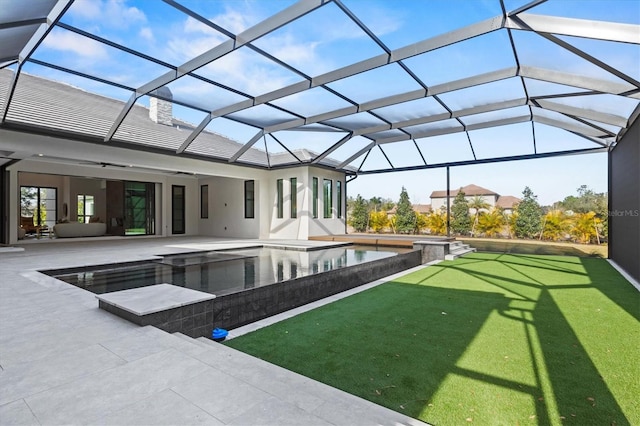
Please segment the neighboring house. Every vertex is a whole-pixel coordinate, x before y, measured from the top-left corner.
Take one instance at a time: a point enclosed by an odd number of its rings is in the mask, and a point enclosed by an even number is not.
[[[488,204],[490,208],[495,207],[500,207],[504,209],[505,213],[511,214],[516,204],[522,201],[518,198],[510,195],[502,196],[495,192],[485,188],[472,184],[460,188],[465,193],[465,198],[468,202],[477,197],[481,197],[484,202]],[[431,206],[434,210],[442,208],[446,209],[447,190],[438,190],[431,193]],[[456,196],[460,189],[450,189],[450,205],[452,205]],[[471,213],[475,213],[475,209],[470,209]]]
[[[412,207],[414,212],[424,214],[428,214],[432,211],[431,206],[432,205],[426,204],[413,204]],[[388,217],[395,215],[397,211],[397,207],[395,205],[394,207],[386,212]]]
[[[425,214],[429,214],[432,210],[432,208],[430,204],[414,204],[413,206],[413,210],[417,213]]]
[[[514,196],[499,196],[496,206],[502,208],[505,214],[512,214],[516,207],[522,200]]]

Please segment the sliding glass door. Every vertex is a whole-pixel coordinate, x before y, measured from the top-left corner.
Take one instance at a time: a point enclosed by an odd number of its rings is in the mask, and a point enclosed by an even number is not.
[[[151,235],[155,234],[155,185],[152,183],[124,181],[125,235]]]

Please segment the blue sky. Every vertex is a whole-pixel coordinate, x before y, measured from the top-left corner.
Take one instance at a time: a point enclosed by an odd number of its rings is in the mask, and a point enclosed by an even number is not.
[[[146,0],[77,0],[61,21],[177,66],[227,40],[227,36],[208,27],[163,2]],[[253,44],[312,77],[384,52],[333,4],[329,4],[258,40]],[[499,0],[342,0],[391,50],[502,14]],[[474,183],[505,195],[519,195],[528,184],[546,205],[573,193],[583,183],[600,192],[606,191],[606,154],[594,154],[574,157],[452,168],[452,187]],[[33,57],[136,88],[167,71],[164,67],[56,27]],[[405,60],[428,86],[516,65],[506,31],[499,31]],[[244,47],[197,71],[202,76],[233,87],[254,97],[304,79]],[[177,0],[236,35],[295,2],[287,0]],[[349,194],[397,199],[403,185],[415,203],[428,203],[431,190],[444,189],[444,169],[360,177],[348,185]],[[640,0],[550,0],[533,9],[532,13],[640,24]],[[393,64],[328,84],[359,103],[420,88],[397,64]],[[618,78],[532,33],[513,31],[521,60],[526,65],[566,70],[568,65],[587,75],[618,82]],[[469,132],[477,158],[532,153],[531,122]],[[517,78],[440,95],[443,100],[454,110],[526,96]],[[640,80],[640,49],[635,45],[560,37]],[[209,110],[243,100],[242,96],[186,76],[170,84],[175,99],[188,99]],[[416,141],[429,163],[473,158],[465,133],[454,134]],[[277,100],[273,103],[306,116],[350,105],[322,88]],[[569,133],[536,123],[537,152],[589,147],[594,145]],[[130,92],[27,63],[25,71],[63,81],[88,90],[126,101]],[[343,137],[341,133],[278,132],[278,139],[292,149],[307,147],[319,153]],[[442,106],[428,97],[404,107],[387,107],[375,112],[393,121],[411,119],[417,111],[443,112]],[[256,128],[217,118],[207,128],[245,143],[257,132]],[[394,166],[413,165],[417,154],[412,141],[382,145]],[[612,113],[627,114],[636,104],[612,95],[600,95],[599,106]],[[264,106],[251,109],[252,117],[264,125],[290,119],[289,114]],[[370,141],[357,137],[331,155],[340,160],[346,159]],[[173,115],[197,125],[206,114],[176,105]],[[497,119],[529,114],[525,106],[487,116],[467,118],[466,124],[486,118]],[[567,87],[545,84],[528,80],[529,92],[567,91]],[[386,159],[374,149],[362,169],[386,168]],[[377,118],[365,114],[337,120],[367,126],[377,124]],[[455,120],[421,125],[426,128],[460,126]],[[507,11],[526,4],[529,0],[504,0]],[[265,141],[270,152],[283,150],[272,140]],[[568,105],[579,106],[583,99],[577,97],[565,100]],[[148,105],[146,95],[138,102]],[[351,163],[358,167],[362,157]]]

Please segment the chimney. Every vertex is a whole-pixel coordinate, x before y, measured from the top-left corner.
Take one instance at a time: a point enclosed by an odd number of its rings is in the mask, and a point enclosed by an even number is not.
[[[156,123],[171,126],[173,125],[172,116],[172,94],[169,88],[164,86],[151,93],[155,96],[151,96],[150,100],[149,117]]]

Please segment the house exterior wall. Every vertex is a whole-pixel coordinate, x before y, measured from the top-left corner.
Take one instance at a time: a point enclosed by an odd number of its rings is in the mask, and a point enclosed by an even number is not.
[[[313,167],[308,167],[308,179],[306,187],[307,191],[306,197],[307,201],[306,209],[308,221],[308,236],[316,236],[336,234],[344,234],[346,230],[346,180],[344,174],[325,169]],[[332,217],[326,220],[323,215],[324,210],[323,189],[323,179],[328,179],[332,181]],[[312,190],[312,183],[313,177],[317,177],[319,182],[318,195],[318,216],[316,219],[312,218],[313,197]],[[339,180],[342,186],[341,203],[342,212],[339,219],[337,210],[338,204],[336,184]]]
[[[267,191],[269,195],[266,205],[270,207],[269,217],[270,219],[269,238],[306,239],[310,236],[322,235],[341,234],[345,233],[345,216],[346,212],[345,181],[344,174],[316,167],[298,167],[270,172],[269,177],[266,181],[269,186]],[[331,180],[332,190],[332,201],[331,218],[324,218],[324,209],[323,184],[325,179]],[[290,178],[297,178],[297,218],[291,219],[291,194],[293,189],[290,185]],[[283,217],[278,219],[277,181],[283,179]],[[312,183],[315,176],[318,180],[318,217],[313,219],[313,194]],[[337,180],[341,182],[342,188],[342,218],[337,218],[337,195],[336,184]]]
[[[68,203],[69,215],[76,212],[77,193],[90,191],[83,185],[89,185],[99,193],[100,182],[106,180],[134,181],[155,183],[156,210],[155,225],[157,235],[171,236],[171,185],[185,186],[186,226],[185,235],[205,235],[235,238],[259,238],[304,239],[314,235],[341,234],[345,233],[346,197],[346,186],[344,173],[317,167],[304,166],[270,171],[266,170],[131,150],[100,144],[91,144],[60,138],[42,136],[0,129],[3,149],[9,152],[24,152],[24,159],[8,167],[10,205],[8,223],[10,244],[18,239],[20,193],[18,176],[31,174],[42,181],[39,186],[47,186],[46,179],[60,179],[58,198],[58,218],[62,218],[62,203]],[[244,219],[244,180],[255,180],[255,219]],[[324,218],[323,179],[330,179],[332,183],[332,218]],[[200,185],[209,185],[209,218],[200,219]],[[276,179],[284,179],[284,218],[277,218]],[[297,219],[290,218],[291,196],[290,180],[293,176],[297,179]],[[313,197],[311,185],[314,176],[318,178],[318,218],[312,218]],[[101,162],[134,166],[130,167],[101,167],[79,165],[78,162]],[[342,184],[342,217],[337,217],[337,180]],[[157,169],[194,172],[194,175],[173,175],[169,173],[140,170],[139,168]],[[46,162],[48,156],[69,159],[77,164]],[[96,178],[95,182],[78,183],[81,187],[72,189],[77,178]],[[103,218],[100,210],[94,213]],[[41,158],[33,153],[43,153]]]
[[[252,179],[255,183],[255,218],[245,218],[244,205],[245,198],[244,185],[246,179],[239,179],[220,177],[207,177],[198,180],[199,188],[203,185],[208,185],[208,218],[200,218],[200,188],[198,192],[198,206],[199,234],[220,237],[260,238],[260,223],[261,219],[257,199],[260,189],[259,181]]]
[[[67,202],[68,210],[68,219],[72,221],[77,220],[77,194],[95,195],[96,209],[94,214],[106,222],[106,192],[101,182],[108,179],[156,183],[156,235],[171,235],[171,185],[185,185],[187,206],[197,200],[198,194],[197,179],[189,177],[171,177],[166,175],[143,173],[113,168],[104,168],[86,167],[67,164],[60,164],[29,160],[24,160],[13,165],[9,168],[10,176],[10,199],[15,201],[15,208],[10,209],[9,216],[10,242],[16,242],[19,223],[20,185],[51,187],[57,188],[57,202],[58,220],[63,217],[62,205]],[[186,235],[198,235],[198,224],[196,216],[199,210],[186,208]]]
[[[640,282],[640,170],[638,166],[640,162],[640,119],[636,121],[609,154],[609,257],[621,267],[636,280]]]

